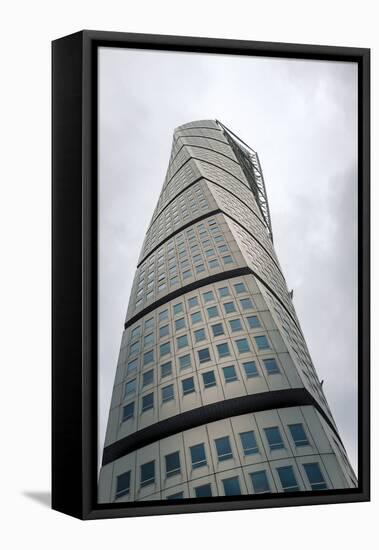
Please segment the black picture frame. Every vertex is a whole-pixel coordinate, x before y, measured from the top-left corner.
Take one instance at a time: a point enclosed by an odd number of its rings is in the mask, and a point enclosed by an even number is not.
[[[53,217],[52,280],[52,508],[81,519],[90,519],[290,506],[366,501],[370,499],[370,250],[370,50],[361,48],[276,43],[191,37],[152,35],[84,30],[52,42],[52,160],[52,209]],[[359,337],[358,348],[359,381],[358,412],[358,487],[353,489],[307,492],[291,496],[284,494],[230,497],[217,497],[210,499],[185,499],[181,502],[136,502],[129,504],[97,504],[97,183],[97,51],[100,46],[190,52],[195,52],[317,60],[352,61],[358,63],[358,137],[359,149],[358,172],[358,296]]]

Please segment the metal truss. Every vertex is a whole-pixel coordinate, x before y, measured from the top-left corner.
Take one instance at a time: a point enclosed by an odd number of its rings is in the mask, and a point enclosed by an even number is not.
[[[271,241],[273,241],[273,234],[269,206],[264,179],[262,170],[258,155],[258,153],[251,148],[222,123],[216,119],[216,123],[222,128],[240,163],[248,182],[255,197],[268,231]]]

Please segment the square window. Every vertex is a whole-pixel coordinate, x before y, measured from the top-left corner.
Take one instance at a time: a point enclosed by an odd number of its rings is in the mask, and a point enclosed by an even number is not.
[[[214,300],[214,295],[212,291],[208,291],[208,292],[203,293],[203,298],[205,303],[209,302]]]
[[[196,272],[199,273],[204,272],[205,270],[204,264],[200,264],[194,267],[196,267]]]
[[[211,387],[216,386],[216,381],[214,371],[207,371],[209,372],[202,373],[204,388],[208,388]]]
[[[154,333],[150,333],[144,337],[144,347],[147,347],[154,344]]]
[[[282,449],[284,448],[284,444],[278,427],[270,427],[268,428],[264,428],[264,431],[271,451],[275,450]]]
[[[218,323],[211,326],[214,338],[219,336],[224,335],[224,328],[222,323]]]
[[[229,323],[232,332],[234,332],[241,331],[243,328],[240,319],[232,319],[234,320],[230,320]]]
[[[243,298],[245,299],[240,299],[240,303],[243,310],[251,309],[253,308],[253,304],[251,299],[249,298]]]
[[[133,339],[139,337],[141,333],[141,327],[140,325],[136,327],[131,331],[131,338]]]
[[[161,378],[171,375],[172,371],[172,365],[171,361],[168,361],[168,362],[161,364],[160,368],[161,370]]]
[[[181,469],[180,464],[180,460],[179,451],[176,451],[165,456],[166,476],[166,477],[170,477],[179,474]]]
[[[152,409],[154,406],[154,396],[153,392],[142,397],[142,412]]]
[[[127,375],[129,375],[136,372],[138,365],[138,359],[134,359],[134,360],[128,363],[127,368]]]
[[[162,338],[170,334],[170,328],[168,324],[166,325],[164,325],[159,328],[159,336]]]
[[[279,368],[275,359],[273,358],[269,358],[271,359],[265,359],[263,360],[264,366],[268,375],[276,374],[281,372]]]
[[[306,473],[311,486],[312,490],[323,490],[328,488],[318,463],[308,463],[303,465]]]
[[[192,469],[195,469],[206,465],[207,463],[204,445],[205,444],[201,443],[190,447],[191,462],[192,464]]]
[[[143,363],[144,365],[148,365],[148,364],[153,362],[154,360],[154,351],[153,349],[143,354]]]
[[[265,469],[257,472],[250,473],[250,475],[255,495],[256,494],[267,493],[271,492]]]
[[[234,302],[228,302],[223,304],[224,308],[226,314],[230,313],[234,313],[236,310]]]
[[[248,432],[243,432],[239,434],[245,457],[246,456],[253,455],[259,453],[259,449],[257,443],[254,431],[246,431]]]
[[[240,487],[239,478],[238,476],[229,478],[222,480],[224,491],[225,496],[241,495],[241,491]]]
[[[185,328],[185,320],[184,318],[180,318],[180,319],[175,320],[175,329],[178,330]]]
[[[296,447],[306,446],[309,445],[309,442],[304,429],[303,424],[299,423],[298,424],[294,424],[288,425],[292,438]]]
[[[198,304],[198,299],[196,296],[188,299],[188,304],[189,308],[196,307]]]
[[[190,378],[183,379],[182,382],[183,395],[186,395],[195,392],[194,380],[193,377],[188,377]]]
[[[278,475],[284,492],[290,492],[299,491],[299,487],[292,466],[285,466],[277,468]]]
[[[161,391],[162,403],[169,401],[174,399],[174,388],[173,384],[171,384],[161,388]]]
[[[181,336],[176,338],[177,346],[178,349],[180,349],[184,347],[188,346],[188,339],[187,335],[183,335]]]
[[[186,355],[179,357],[179,363],[180,369],[182,369],[189,368],[191,365],[191,358],[190,354],[186,354]]]
[[[234,366],[226,366],[228,367],[223,367],[223,373],[226,384],[227,383],[235,381],[238,379],[237,376],[236,371]]]
[[[209,267],[212,269],[219,267],[219,263],[217,259],[213,259],[208,262],[209,263]]]
[[[256,363],[253,361],[249,361],[242,364],[243,367],[245,372],[246,378],[251,378],[259,376],[258,369],[257,371]]]
[[[254,338],[257,346],[259,350],[269,349],[270,347],[269,343],[266,336],[264,335],[260,335],[262,336],[255,336]]]
[[[238,352],[241,353],[246,353],[250,351],[249,343],[248,343],[247,339],[243,338],[245,339],[240,339],[235,341],[237,346]]]
[[[138,353],[140,349],[140,342],[139,340],[130,345],[130,355]]]
[[[201,329],[197,329],[199,330],[194,331],[195,341],[196,343],[202,341],[206,339],[205,329],[203,328]]]
[[[234,263],[234,261],[231,255],[226,255],[228,256],[223,256],[222,258],[223,262],[225,265],[228,264]]]
[[[256,315],[252,316],[247,317],[247,320],[249,327],[253,329],[261,326],[259,319]]]
[[[154,460],[147,463],[141,465],[140,472],[140,487],[142,488],[146,486],[155,482],[155,462]]]
[[[133,393],[136,389],[136,379],[135,379],[128,381],[125,385],[125,395],[127,395]]]
[[[128,494],[129,494],[130,488],[130,484],[131,472],[129,471],[124,473],[117,476],[116,487],[116,491],[115,498],[117,499]]]
[[[159,320],[160,322],[166,319],[168,319],[168,310],[166,310],[168,309],[164,310],[160,312],[159,313]]]
[[[230,437],[227,436],[216,439],[215,438],[215,442],[218,459],[220,461],[224,461],[233,458],[232,450],[230,444],[229,438]]]
[[[173,309],[174,315],[177,315],[183,312],[183,305],[182,303],[178,303],[173,306]]]
[[[229,348],[228,343],[222,343],[216,345],[219,357],[220,358],[226,357],[230,356],[230,352]]]
[[[150,329],[154,326],[154,318],[152,317],[146,320],[145,321],[145,330]]]
[[[234,287],[235,291],[237,294],[247,292],[245,287],[244,283],[236,283],[238,284],[234,284]]]
[[[198,498],[203,497],[211,497],[212,495],[211,484],[209,483],[202,485],[194,488],[195,492],[195,496]]]
[[[167,343],[160,344],[160,357],[164,356],[170,353],[171,349],[170,348],[170,342],[165,342]]]
[[[196,312],[191,314],[191,323],[194,324],[195,324],[202,321],[202,316],[200,311]]]
[[[220,298],[222,298],[226,297],[230,295],[228,287],[222,287],[218,289],[218,291]]]
[[[219,315],[219,314],[217,306],[211,306],[213,307],[208,307],[207,310],[208,317],[209,319],[220,316]]]
[[[184,279],[188,278],[192,276],[192,272],[191,270],[187,270],[183,272],[183,277]]]
[[[199,360],[200,363],[204,363],[209,361],[211,360],[209,350],[208,348],[205,348],[197,351]]]
[[[228,247],[225,243],[224,245],[218,246],[218,249],[219,253],[224,253],[228,251]]]
[[[215,253],[214,249],[209,249],[205,251],[206,258],[207,257],[209,257],[214,255]]]
[[[130,402],[132,403],[129,403],[123,407],[122,422],[123,422],[133,417],[134,415],[134,406],[135,406],[134,402]]]
[[[152,369],[143,373],[143,386],[145,386],[153,383],[154,381],[154,370]]]

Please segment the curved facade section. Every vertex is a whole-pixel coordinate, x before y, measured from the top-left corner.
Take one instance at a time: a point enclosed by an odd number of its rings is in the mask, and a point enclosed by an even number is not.
[[[336,489],[356,486],[357,481],[349,462],[308,351],[294,307],[273,246],[273,235],[266,191],[258,155],[218,121],[205,120],[184,124],[175,130],[167,174],[141,250],[127,311],[113,391],[99,483],[99,502],[107,502],[164,499]]]

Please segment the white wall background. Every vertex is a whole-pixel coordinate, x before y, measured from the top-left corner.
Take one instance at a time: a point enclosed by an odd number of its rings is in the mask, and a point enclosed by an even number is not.
[[[373,122],[377,122],[378,70],[377,54],[379,49],[374,2],[363,0],[358,3],[346,0],[307,2],[295,0],[282,1],[194,0],[190,3],[166,0],[133,2],[110,0],[50,2],[23,0],[3,7],[1,39],[2,71],[0,114],[0,130],[2,138],[0,232],[2,260],[1,279],[1,365],[3,373],[0,397],[3,451],[1,455],[1,519],[3,524],[0,534],[4,548],[52,548],[83,547],[97,549],[113,546],[168,548],[180,546],[183,550],[197,548],[259,547],[289,549],[304,547],[317,548],[373,546],[377,537],[377,438],[373,431],[373,502],[369,503],[254,511],[99,521],[83,523],[50,510],[47,505],[50,475],[50,40],[84,28],[151,33],[192,35],[259,40],[371,47],[373,59]],[[373,364],[373,425],[375,429],[379,406],[375,393],[377,376]],[[373,153],[378,149],[378,123],[373,126]],[[373,210],[377,207],[378,192],[373,185]],[[373,256],[373,281],[377,273],[377,254]],[[373,158],[373,183],[377,178],[377,161]],[[373,223],[373,236],[379,227]],[[378,315],[373,307],[375,323]],[[373,300],[378,296],[374,287]]]

